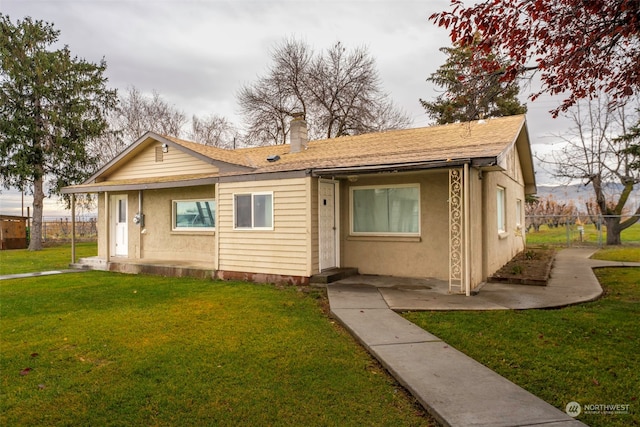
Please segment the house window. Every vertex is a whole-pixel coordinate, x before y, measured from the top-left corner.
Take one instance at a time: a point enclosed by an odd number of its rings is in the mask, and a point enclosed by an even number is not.
[[[418,184],[385,186],[351,187],[351,234],[384,235],[420,235],[420,188]]]
[[[522,200],[518,199],[516,201],[516,226],[520,227],[522,224]]]
[[[250,193],[246,194],[234,194],[234,229],[273,229],[273,193]]]
[[[117,222],[120,223],[126,223],[127,221],[127,203],[126,199],[118,199],[118,205]]]
[[[177,200],[173,202],[172,215],[173,221],[172,228],[174,231],[197,230],[203,231],[215,229],[216,200]]]
[[[506,230],[506,209],[505,188],[501,187],[497,187],[497,225],[499,233],[504,233]]]

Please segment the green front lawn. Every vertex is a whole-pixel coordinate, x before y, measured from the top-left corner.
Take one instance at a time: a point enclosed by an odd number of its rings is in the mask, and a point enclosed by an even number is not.
[[[537,233],[533,228],[526,234],[527,245],[556,245],[567,246],[567,229],[565,225],[561,225],[557,228],[553,228],[543,225]],[[569,227],[569,241],[574,245],[585,243],[585,244],[598,245],[598,231],[593,224],[584,225],[583,235],[581,240],[578,226],[574,224]],[[632,244],[636,245],[640,244],[640,222],[621,232],[621,240],[623,244]],[[601,240],[602,245],[606,244],[606,227],[603,226]]]
[[[40,251],[33,252],[23,249],[0,251],[0,275],[64,269],[68,268],[71,261],[71,245],[68,244],[51,247],[47,247]],[[94,242],[83,243],[76,243],[76,258],[97,256],[97,244]]]
[[[592,257],[593,259],[614,261],[633,262],[640,262],[640,246],[634,247],[617,247],[613,246],[602,249],[595,253]]]
[[[467,312],[406,312],[405,317],[517,384],[562,410],[573,400],[583,405],[596,404],[614,404],[629,405],[631,414],[582,414],[577,418],[591,426],[621,426],[640,425],[640,268],[608,268],[595,271],[606,292],[604,297],[595,302],[554,310]]]
[[[79,425],[88,426],[131,425],[186,426],[209,425],[355,425],[434,425],[412,398],[341,328],[323,314],[324,292],[313,289],[305,292],[293,287],[281,289],[270,285],[126,275],[102,272],[87,272],[0,282],[0,381],[0,425]]]

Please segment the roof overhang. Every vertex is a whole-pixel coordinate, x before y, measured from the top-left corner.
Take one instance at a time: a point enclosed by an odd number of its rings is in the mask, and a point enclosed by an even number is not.
[[[112,191],[123,191],[142,190],[172,188],[199,186],[214,184],[219,181],[218,175],[199,174],[201,175],[176,176],[162,177],[164,178],[152,177],[148,178],[97,182],[65,187],[60,191],[64,194],[89,193],[96,193]]]
[[[312,169],[312,176],[316,177],[331,176],[335,177],[352,175],[391,172],[428,170],[433,169],[443,169],[456,168],[468,164],[473,167],[484,168],[494,168],[497,164],[497,157],[483,157],[481,158],[470,158],[447,160],[440,160],[421,162],[375,165],[356,166],[346,167],[320,168]]]
[[[526,125],[526,119],[516,139],[515,144],[519,156],[525,187],[525,195],[537,194],[537,189],[533,159],[533,158],[527,124]]]

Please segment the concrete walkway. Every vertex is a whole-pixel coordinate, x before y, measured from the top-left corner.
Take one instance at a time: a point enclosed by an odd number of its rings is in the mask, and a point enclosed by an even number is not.
[[[71,273],[85,272],[90,270],[80,269],[65,269],[63,270],[55,270],[38,272],[24,273],[4,275],[0,275],[0,280],[18,279],[21,278],[35,277],[53,275]]]
[[[480,290],[478,294],[471,297],[448,294],[448,282],[435,279],[418,279],[382,276],[353,276],[334,283],[328,287],[334,294],[341,289],[361,289],[364,285],[377,289],[390,309],[397,311],[428,310],[487,310],[547,308],[560,307],[595,300],[602,294],[602,289],[591,269],[612,266],[633,266],[640,267],[640,263],[603,261],[588,259],[596,251],[591,248],[570,248],[559,251],[556,255],[549,282],[546,286],[515,285],[500,283],[487,283]]]
[[[448,295],[446,284],[431,280],[424,281],[368,276],[359,276],[334,283],[327,287],[331,312],[392,375],[442,424],[448,426],[521,426],[572,427],[585,425],[448,345],[443,341],[400,316],[392,310],[484,310],[538,308],[561,306],[592,300],[601,294],[602,290],[592,271],[592,267],[628,265],[640,267],[640,263],[615,263],[589,260],[592,249],[566,249],[558,253],[552,272],[552,278],[547,287],[516,285],[486,284],[477,296]]]

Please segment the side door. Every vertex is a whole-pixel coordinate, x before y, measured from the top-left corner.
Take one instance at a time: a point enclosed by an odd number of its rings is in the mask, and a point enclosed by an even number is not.
[[[113,195],[112,200],[112,252],[114,256],[127,257],[128,255],[128,222],[127,224],[128,210],[127,195]]]
[[[338,266],[337,257],[337,243],[338,229],[336,219],[336,207],[337,183],[330,181],[319,181],[318,196],[319,194],[318,207],[318,212],[319,218],[318,222],[319,230],[319,263],[320,271],[336,267]]]

